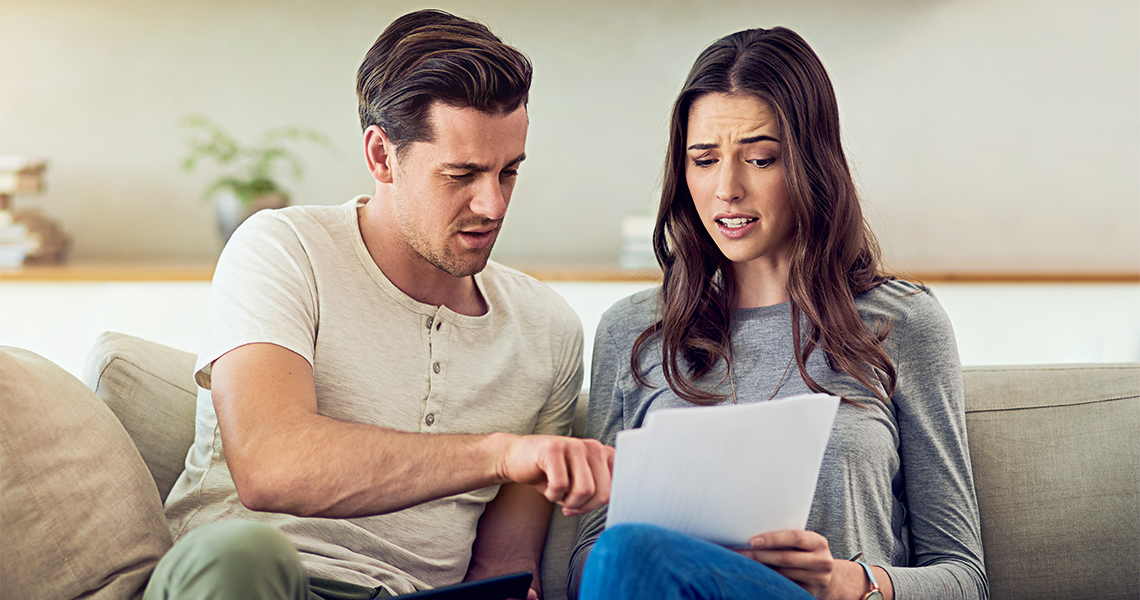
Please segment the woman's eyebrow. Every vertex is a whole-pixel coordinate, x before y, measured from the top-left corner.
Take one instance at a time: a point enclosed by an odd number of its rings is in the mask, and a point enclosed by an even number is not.
[[[762,141],[771,141],[779,143],[779,140],[771,136],[767,135],[760,135],[741,139],[737,142],[739,145],[743,145],[750,144]]]
[[[738,145],[746,145],[763,141],[771,141],[779,143],[779,140],[769,135],[759,135],[742,139],[737,142]],[[720,146],[715,143],[697,143],[687,147],[688,150],[706,150],[718,148]]]

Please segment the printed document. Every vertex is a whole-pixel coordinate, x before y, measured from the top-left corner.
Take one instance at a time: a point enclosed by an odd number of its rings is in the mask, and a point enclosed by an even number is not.
[[[747,548],[751,537],[765,532],[805,528],[822,462],[840,400],[820,393],[750,404],[666,409],[650,413],[642,428],[620,432],[616,439],[616,452],[607,527],[626,522],[649,523],[730,547]]]

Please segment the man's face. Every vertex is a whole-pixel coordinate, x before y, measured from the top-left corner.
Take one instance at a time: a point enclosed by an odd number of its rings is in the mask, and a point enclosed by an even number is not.
[[[429,142],[411,142],[393,160],[393,207],[397,227],[415,260],[422,260],[456,277],[466,277],[479,272],[485,267],[503,221],[516,180],[518,166],[524,159],[528,121],[524,106],[504,115],[491,115],[472,108],[456,108],[437,102],[430,108],[429,117],[434,139]]]

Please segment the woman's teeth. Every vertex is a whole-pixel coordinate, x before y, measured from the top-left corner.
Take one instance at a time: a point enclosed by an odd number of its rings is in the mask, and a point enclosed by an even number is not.
[[[717,221],[729,228],[740,228],[755,220],[754,218],[724,218]]]

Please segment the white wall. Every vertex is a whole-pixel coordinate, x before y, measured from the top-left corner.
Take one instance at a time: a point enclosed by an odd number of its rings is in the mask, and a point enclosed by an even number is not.
[[[972,365],[1107,362],[1140,362],[1140,285],[1125,284],[1105,285],[980,285],[942,284],[931,286],[954,325],[962,363]],[[41,354],[80,377],[86,355],[100,332],[111,330],[138,336],[196,353],[209,289],[208,282],[170,283],[137,282],[87,283],[3,282],[0,286],[0,345],[21,347]],[[587,377],[595,330],[602,313],[618,299],[650,286],[642,283],[600,282],[550,282],[551,287],[564,296],[583,320]]]
[[[1137,271],[1140,265],[1140,5],[1134,0],[836,0],[784,1],[586,0],[552,3],[518,0],[445,0],[439,7],[486,21],[495,31],[530,54],[536,66],[527,161],[495,257],[502,262],[613,262],[619,253],[621,216],[649,210],[658,181],[669,106],[696,54],[711,40],[743,27],[788,25],[805,35],[828,65],[840,98],[849,150],[870,214],[893,266],[913,270]],[[321,2],[255,0],[5,0],[0,6],[0,154],[25,154],[49,159],[49,190],[40,197],[18,197],[17,206],[40,208],[60,221],[77,238],[73,256],[82,259],[150,257],[211,260],[219,249],[210,209],[198,199],[208,172],[187,175],[177,169],[184,151],[179,118],[202,112],[244,137],[281,125],[313,126],[334,138],[338,155],[307,152],[308,178],[294,188],[297,203],[333,204],[372,190],[360,156],[354,92],[354,72],[368,47],[390,19],[421,5],[405,0],[328,0]]]

